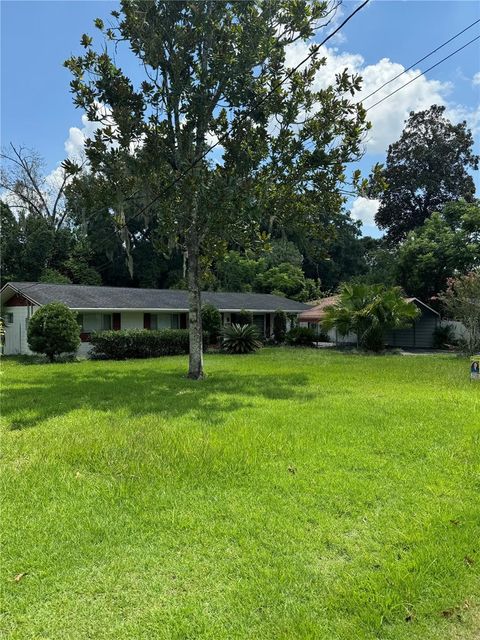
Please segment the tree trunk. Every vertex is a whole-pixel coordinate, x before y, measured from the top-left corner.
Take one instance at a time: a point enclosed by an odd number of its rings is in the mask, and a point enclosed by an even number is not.
[[[189,350],[189,366],[188,377],[197,380],[203,378],[203,335],[202,330],[201,307],[200,274],[198,237],[194,230],[190,230],[190,236],[187,249],[188,263],[188,280],[189,302],[189,337],[190,341]]]

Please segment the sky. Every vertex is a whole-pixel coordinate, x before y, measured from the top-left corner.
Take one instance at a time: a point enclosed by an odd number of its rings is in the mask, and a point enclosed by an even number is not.
[[[83,113],[74,107],[69,89],[70,74],[62,64],[71,54],[81,54],[80,40],[82,33],[97,34],[92,22],[97,16],[106,19],[118,3],[104,0],[0,0],[1,36],[1,119],[0,134],[2,147],[12,143],[37,150],[45,159],[47,173],[54,170],[65,157],[75,155],[93,129]],[[318,87],[328,85],[337,71],[347,68],[363,76],[364,88],[359,97],[364,97],[466,27],[480,18],[480,3],[473,0],[374,0],[353,18],[325,49],[327,64],[318,74],[316,81]],[[428,108],[432,104],[445,104],[448,116],[455,121],[466,119],[476,138],[476,152],[480,153],[480,49],[478,40],[368,112],[372,127],[363,158],[357,165],[367,176],[372,164],[384,161],[389,144],[398,139],[409,111]],[[368,107],[479,34],[479,23],[364,103]],[[348,203],[353,217],[362,221],[364,235],[380,236],[373,219],[378,206],[378,201],[356,198]],[[288,58],[292,65],[306,57],[306,45],[298,44],[289,49]],[[121,59],[123,68],[134,77],[140,77],[134,58]],[[345,18],[357,5],[356,0],[346,0],[337,19]],[[322,32],[315,38],[319,40],[327,34]],[[480,189],[478,174],[475,181]]]

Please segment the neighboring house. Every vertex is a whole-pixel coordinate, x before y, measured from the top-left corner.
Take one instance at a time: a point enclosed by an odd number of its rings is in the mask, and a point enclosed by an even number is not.
[[[406,298],[407,301],[412,302],[419,308],[421,313],[411,326],[403,329],[390,330],[386,332],[385,338],[387,346],[407,348],[432,348],[435,328],[440,325],[440,314],[417,298]],[[320,334],[322,321],[325,316],[326,308],[335,304],[340,296],[332,296],[323,299],[315,306],[301,313],[298,318],[300,324],[309,326],[316,329]],[[355,344],[357,340],[356,334],[350,334],[346,336],[340,336],[334,328],[326,333],[331,341],[340,344]]]
[[[86,355],[90,349],[90,333],[110,329],[142,329],[187,328],[188,308],[188,292],[184,290],[165,290],[22,282],[10,282],[1,289],[2,314],[5,321],[5,355],[30,353],[27,341],[27,328],[29,319],[40,306],[55,301],[63,302],[73,311],[78,313],[82,343],[78,353]],[[202,303],[210,303],[220,310],[223,324],[234,323],[240,310],[252,311],[253,321],[264,336],[269,337],[273,329],[273,315],[277,309],[296,314],[308,309],[308,305],[281,297],[267,294],[210,292],[202,293]]]

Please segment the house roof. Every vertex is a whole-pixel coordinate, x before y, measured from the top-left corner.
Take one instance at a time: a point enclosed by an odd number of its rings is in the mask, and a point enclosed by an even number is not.
[[[306,310],[301,313],[297,319],[301,322],[320,322],[325,316],[327,307],[332,306],[339,300],[339,294],[322,299],[317,305]],[[408,302],[412,302],[436,315],[440,314],[419,299],[414,297],[406,298],[404,299]]]
[[[15,292],[21,294],[34,304],[41,305],[58,300],[74,310],[105,310],[188,311],[188,292],[184,290],[130,288],[26,282],[9,282],[1,290],[1,299],[3,304]],[[243,309],[254,311],[274,311],[279,308],[285,311],[299,312],[309,308],[308,305],[282,297],[268,294],[249,293],[217,292],[206,291],[202,293],[202,302],[212,304],[222,311],[239,311]]]
[[[330,296],[323,299],[317,304],[313,307],[311,307],[305,311],[300,314],[298,318],[300,322],[315,322],[320,320],[324,317],[326,308],[333,305],[338,301],[339,297],[338,294],[334,296]]]

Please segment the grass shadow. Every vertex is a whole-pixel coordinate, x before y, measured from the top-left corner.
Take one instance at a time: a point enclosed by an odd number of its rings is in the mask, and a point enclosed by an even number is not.
[[[306,390],[308,383],[307,376],[301,373],[275,374],[262,371],[253,373],[232,369],[218,369],[202,381],[192,381],[181,375],[181,369],[164,362],[148,361],[152,366],[145,366],[146,361],[131,361],[123,363],[87,362],[59,368],[43,367],[29,368],[28,375],[3,391],[2,416],[9,430],[25,429],[53,417],[58,417],[80,409],[92,409],[98,411],[126,411],[133,416],[155,415],[174,418],[191,413],[195,418],[213,423],[222,422],[225,412],[232,412],[254,405],[258,398],[274,401],[290,400],[307,401],[314,395]]]

